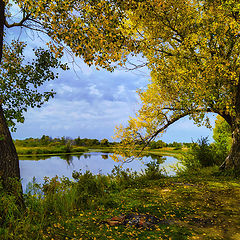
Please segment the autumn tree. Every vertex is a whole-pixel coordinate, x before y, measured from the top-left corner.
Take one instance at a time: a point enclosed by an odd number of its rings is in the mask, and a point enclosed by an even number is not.
[[[5,184],[9,178],[14,177],[18,179],[20,178],[18,157],[8,127],[13,127],[16,121],[24,122],[23,112],[29,107],[39,107],[47,100],[54,95],[54,92],[48,92],[42,93],[38,92],[37,88],[47,81],[55,78],[56,76],[52,69],[59,68],[67,69],[59,61],[65,51],[73,57],[81,56],[88,65],[95,64],[108,70],[111,71],[115,68],[114,61],[120,63],[126,61],[127,47],[131,47],[131,36],[121,28],[121,21],[123,25],[124,13],[117,1],[108,1],[102,0],[98,1],[68,0],[42,0],[38,1],[28,0],[0,0],[0,113],[0,176]],[[17,28],[16,27],[24,28],[34,34],[46,40],[46,46],[42,49],[35,49],[35,58],[29,62],[26,58],[24,50],[31,39],[25,39],[23,43],[18,38],[9,43],[9,39],[7,35],[11,29]],[[21,17],[14,21],[13,16],[16,12],[11,8],[12,4],[19,9],[19,13]]]
[[[125,65],[130,54],[143,58],[145,63],[139,65],[132,63],[133,69],[145,66],[151,71],[151,78],[147,89],[138,91],[142,102],[142,107],[135,118],[130,119],[128,128],[119,127],[118,135],[122,141],[122,150],[134,155],[134,146],[144,145],[152,140],[169,126],[183,117],[188,116],[198,124],[202,123],[209,127],[209,123],[206,113],[211,112],[219,114],[230,124],[233,137],[233,144],[229,155],[223,167],[240,169],[240,130],[239,115],[240,111],[239,76],[239,5],[237,0],[203,0],[125,0],[42,0],[38,1],[28,0],[17,0],[11,1],[19,7],[22,18],[17,22],[8,21],[13,14],[8,0],[0,0],[0,62],[5,51],[4,42],[7,32],[3,29],[21,27],[42,34],[47,37],[48,55],[57,59],[66,51],[75,56],[82,57],[88,65],[94,64],[112,72],[117,65]],[[0,169],[2,177],[6,177],[4,168],[8,166],[12,176],[20,177],[17,170],[17,155],[13,146],[10,134],[7,129],[7,123],[4,117],[4,102],[1,101],[0,115],[1,155],[0,159],[1,165]],[[24,96],[21,91],[17,96],[24,100]],[[9,91],[3,94],[10,98]],[[4,84],[4,78],[0,84]]]
[[[230,152],[221,169],[231,169],[240,170],[240,64],[239,52],[240,48],[240,17],[239,13],[240,9],[239,1],[233,0],[218,0],[214,1],[208,0],[148,0],[146,1],[129,1],[130,6],[128,12],[128,16],[125,22],[130,28],[135,30],[134,41],[137,45],[137,49],[146,60],[145,64],[149,68],[151,75],[147,88],[138,92],[141,99],[142,105],[136,116],[130,119],[127,127],[119,126],[116,134],[122,141],[118,153],[129,155],[139,155],[139,147],[144,147],[157,136],[162,133],[172,124],[184,117],[189,116],[196,124],[210,126],[207,113],[215,113],[221,116],[230,126],[233,139]]]

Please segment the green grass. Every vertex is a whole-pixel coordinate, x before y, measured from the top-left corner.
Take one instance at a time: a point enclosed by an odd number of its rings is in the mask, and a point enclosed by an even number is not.
[[[43,147],[45,146],[37,147],[22,147],[16,146],[16,149],[19,156],[23,156],[40,155],[54,155],[64,153],[79,153],[88,151],[88,148],[86,147],[79,147],[73,146],[70,150],[70,151],[64,146],[55,147],[57,146],[49,146]]]
[[[210,167],[193,176],[189,175],[178,177],[154,177],[150,174],[139,176],[128,173],[124,174],[121,170],[113,176],[94,176],[89,173],[79,175],[75,172],[75,178],[79,180],[76,184],[65,179],[61,184],[57,178],[51,180],[47,179],[45,185],[41,190],[45,192],[44,198],[36,192],[25,196],[27,208],[24,213],[18,214],[10,198],[7,207],[1,209],[4,214],[8,213],[7,221],[2,222],[4,227],[0,227],[0,239],[94,239],[170,239],[174,240],[189,239],[219,240],[240,239],[240,220],[239,216],[240,208],[239,202],[240,196],[240,184],[238,179],[216,175],[216,169]],[[110,217],[135,212],[154,215],[166,222],[157,225],[152,229],[137,228],[130,226],[120,226],[111,227],[104,222]]]
[[[152,154],[162,156],[172,156],[177,158],[181,158],[183,154],[187,153],[188,152],[188,148],[184,148],[178,149],[171,147],[164,147],[166,148],[152,149],[148,149],[143,152],[146,154]]]

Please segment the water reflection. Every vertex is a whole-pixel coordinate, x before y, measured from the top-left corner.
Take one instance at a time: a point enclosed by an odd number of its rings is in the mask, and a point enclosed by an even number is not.
[[[74,156],[72,155],[50,156],[42,156],[22,157],[20,161],[20,166],[21,176],[24,189],[27,183],[31,181],[35,176],[37,182],[42,183],[43,181],[43,177],[46,176],[51,178],[57,175],[60,177],[63,176],[67,177],[71,179],[72,177],[72,172],[81,170],[83,172],[88,170],[95,174],[110,174],[115,166],[119,166],[120,164],[113,161],[109,154],[105,153],[97,152],[93,152],[89,153],[85,153]],[[129,163],[123,165],[123,170],[128,168],[134,171],[140,172],[141,170],[147,168],[144,164],[148,163],[153,160],[157,161],[161,166],[167,169],[170,175],[175,174],[167,167],[177,162],[177,159],[173,157],[163,157],[156,155],[150,154],[143,158],[142,161],[135,160]]]

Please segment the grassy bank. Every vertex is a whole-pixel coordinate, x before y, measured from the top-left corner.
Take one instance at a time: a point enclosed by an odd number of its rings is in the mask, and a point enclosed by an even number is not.
[[[16,146],[16,149],[19,156],[43,155],[52,155],[81,153],[91,151],[99,152],[110,153],[114,151],[112,147],[96,146],[85,147],[81,146],[71,146],[71,148],[70,148],[66,146],[48,146],[28,147],[24,147]],[[177,149],[170,147],[164,147],[166,148],[152,149],[148,149],[143,152],[147,155],[148,154],[152,154],[162,156],[173,156],[177,158],[181,156],[182,154],[187,152],[188,148]]]
[[[108,152],[112,152],[112,148],[108,147],[94,147],[94,146],[90,148],[88,147],[77,146],[73,146],[70,148],[69,148],[65,146],[55,147],[57,146],[51,146],[27,147],[22,147],[16,146],[16,149],[19,156],[23,156],[40,155],[50,155],[69,154],[74,154],[86,152],[90,150],[95,151]]]
[[[240,239],[239,201],[240,195],[240,187],[239,180],[216,175],[216,169],[212,168],[203,170],[196,175],[177,177],[164,177],[156,167],[149,168],[140,176],[116,169],[112,176],[94,176],[89,173],[75,173],[75,183],[63,178],[62,183],[56,178],[51,180],[47,179],[42,189],[33,184],[31,193],[25,195],[26,209],[25,213],[19,212],[15,206],[12,199],[8,199],[8,204],[4,205],[7,196],[1,195],[1,216],[0,239],[16,239],[113,239],[170,239],[174,240],[189,239],[206,239],[213,240]],[[105,221],[111,217],[135,212],[154,215],[162,221],[150,229],[146,228],[120,225],[110,226]],[[44,192],[44,196],[38,192]]]
[[[148,154],[153,154],[163,156],[172,156],[178,158],[180,158],[183,154],[187,153],[188,149],[189,148],[184,148],[178,149],[171,147],[163,147],[165,148],[153,149],[149,149],[145,151],[147,155]]]

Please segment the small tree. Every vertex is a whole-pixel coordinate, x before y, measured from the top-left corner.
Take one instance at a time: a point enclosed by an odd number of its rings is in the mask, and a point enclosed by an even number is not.
[[[108,139],[102,139],[100,142],[101,145],[104,146],[109,146],[109,142]]]
[[[9,177],[20,179],[20,177],[18,157],[8,127],[10,126],[14,131],[15,127],[15,121],[20,122],[24,121],[23,113],[27,110],[28,107],[40,107],[45,102],[55,95],[53,91],[40,93],[37,88],[46,82],[55,78],[58,76],[52,70],[58,68],[66,69],[66,66],[61,64],[50,51],[39,48],[34,50],[35,58],[30,62],[25,59],[24,54],[24,50],[26,46],[23,42],[12,41],[12,43],[3,47],[3,54],[0,72],[0,153],[0,175],[3,181],[3,185],[6,187],[8,185],[7,181]]]

